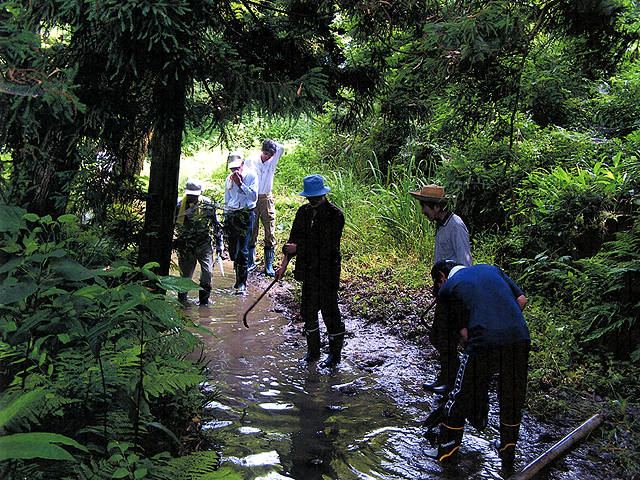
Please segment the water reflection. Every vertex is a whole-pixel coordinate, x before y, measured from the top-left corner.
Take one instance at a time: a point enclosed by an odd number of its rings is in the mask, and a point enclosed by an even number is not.
[[[389,338],[376,339],[366,332],[356,332],[367,340],[360,350],[377,347],[391,353],[402,363],[394,375],[367,373],[355,367],[354,339],[338,371],[330,372],[299,361],[306,351],[304,340],[292,332],[287,320],[273,312],[271,299],[267,295],[248,317],[250,329],[243,328],[242,315],[262,291],[250,287],[248,296],[232,295],[232,278],[224,278],[230,285],[220,285],[212,305],[204,308],[191,303],[187,308],[194,321],[209,327],[215,334],[206,338],[206,355],[211,375],[211,383],[222,395],[207,406],[209,417],[203,425],[218,437],[222,446],[222,462],[246,479],[276,480],[285,479],[307,480],[342,479],[428,479],[451,478],[479,479],[498,478],[499,460],[491,452],[486,441],[467,433],[462,448],[460,471],[445,471],[438,464],[423,455],[422,450],[429,447],[419,426],[430,410],[430,397],[420,390],[421,378],[416,378],[414,356],[420,352],[409,352]]]

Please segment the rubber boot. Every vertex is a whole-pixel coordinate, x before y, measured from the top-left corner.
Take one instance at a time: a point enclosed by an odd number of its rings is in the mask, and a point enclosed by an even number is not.
[[[267,276],[273,277],[275,274],[273,269],[274,251],[273,249],[265,249],[264,251],[265,265],[265,272]]]
[[[199,293],[199,305],[202,306],[207,306],[209,302],[210,292],[210,290],[200,290]]]
[[[252,271],[256,268],[254,254],[255,256],[255,246],[254,248],[250,248],[248,252],[248,259],[247,272],[251,272]]]
[[[457,464],[457,456],[460,445],[462,441],[463,432],[463,428],[452,428],[443,423],[441,427],[440,434],[438,440],[438,448],[432,449],[424,450],[425,455],[435,459],[444,464],[455,465]]]
[[[501,472],[502,476],[506,478],[514,473],[515,455],[515,450],[519,432],[520,425],[507,425],[501,422],[500,427],[500,441],[499,445],[496,445],[499,455],[502,461],[502,467]]]
[[[443,402],[435,409],[434,409],[423,423],[423,427],[430,429],[437,427],[445,418],[444,407],[445,403]]]
[[[310,331],[305,330],[305,335],[307,339],[307,352],[302,359],[303,361],[310,362],[318,360],[320,357],[320,332],[318,327],[316,330]]]
[[[334,335],[329,335],[329,353],[327,357],[321,362],[320,366],[323,368],[334,368],[340,363],[341,359],[341,353],[343,345],[344,339],[344,332]]]
[[[442,393],[446,391],[447,387],[446,383],[442,379],[442,375],[438,375],[438,376],[433,382],[429,383],[423,383],[423,389],[427,391],[433,391],[438,394]]]
[[[470,423],[477,431],[482,431],[488,426],[488,416],[490,408],[489,405],[489,398],[488,393],[484,393],[476,398],[474,403],[471,407],[470,414],[468,417]]]
[[[236,272],[236,281],[238,293],[245,293],[247,289],[246,285],[248,274],[246,267],[238,266]]]

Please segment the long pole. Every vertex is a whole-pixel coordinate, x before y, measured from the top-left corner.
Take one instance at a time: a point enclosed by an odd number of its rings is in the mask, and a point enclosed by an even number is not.
[[[244,327],[249,328],[247,321],[247,316],[248,314],[257,304],[271,288],[277,281],[277,279],[274,279],[258,298],[247,310],[244,314],[243,319]]]
[[[562,455],[573,446],[588,436],[592,431],[603,423],[604,417],[600,414],[596,414],[589,419],[570,433],[531,463],[521,472],[511,477],[511,480],[530,480],[542,469],[555,459]]]

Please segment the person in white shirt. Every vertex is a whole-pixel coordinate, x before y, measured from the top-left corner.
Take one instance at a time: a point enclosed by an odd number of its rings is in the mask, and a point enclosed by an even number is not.
[[[264,230],[264,250],[265,272],[268,276],[274,276],[273,264],[275,245],[275,228],[276,212],[272,192],[274,176],[277,164],[284,152],[284,145],[267,138],[263,143],[260,155],[248,159],[247,164],[258,175],[258,198],[255,211],[256,215],[249,247],[248,262],[248,271],[252,271],[255,267],[255,252],[259,231],[259,227],[261,222]]]
[[[273,260],[276,243],[276,209],[271,192],[273,188],[273,181],[278,163],[284,152],[284,146],[274,140],[267,139],[262,144],[262,149],[260,154],[247,159],[247,164],[258,176],[258,202],[256,206],[256,219],[253,225],[249,247],[249,272],[256,268],[255,252],[261,223],[264,230],[264,266],[265,272],[268,276],[273,277]]]
[[[254,210],[256,206],[258,195],[257,191],[258,187],[257,176],[250,168],[245,168],[242,156],[233,152],[228,158],[228,167],[231,172],[228,176],[225,183],[225,230],[227,238],[229,255],[234,264],[236,275],[236,282],[234,286],[240,293],[246,292],[246,285],[248,273],[248,252],[255,215]]]

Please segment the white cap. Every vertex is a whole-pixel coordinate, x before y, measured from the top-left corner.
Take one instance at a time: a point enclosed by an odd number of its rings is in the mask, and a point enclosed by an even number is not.
[[[229,154],[228,159],[228,168],[231,169],[236,168],[240,168],[243,162],[242,154],[235,152]]]
[[[202,191],[202,185],[199,181],[195,180],[188,180],[185,186],[185,194],[188,195],[200,195]]]

